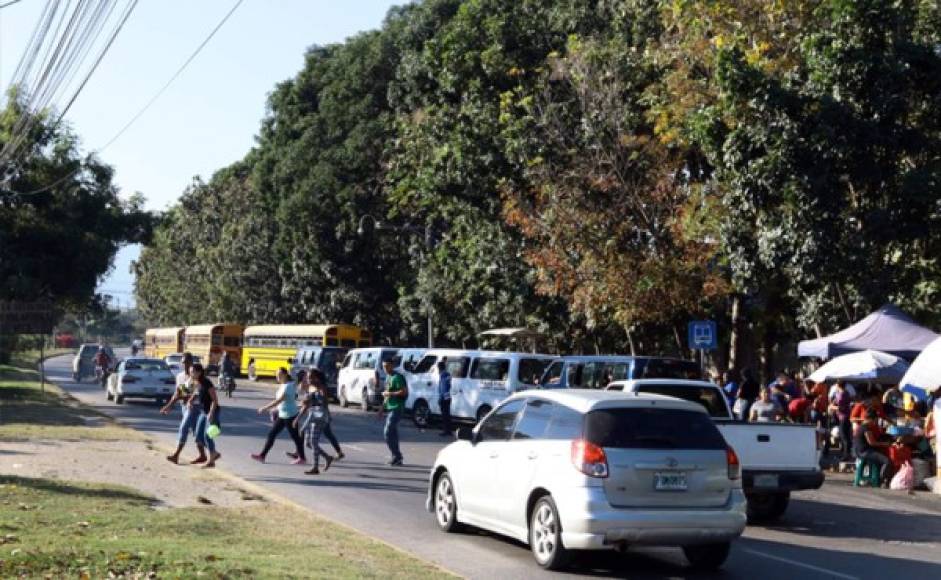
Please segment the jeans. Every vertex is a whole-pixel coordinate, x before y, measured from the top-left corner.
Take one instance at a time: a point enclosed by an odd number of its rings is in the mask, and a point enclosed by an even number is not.
[[[442,433],[450,433],[452,429],[450,411],[451,399],[439,399],[439,404],[442,420]]]
[[[841,418],[838,417],[840,431],[841,449],[842,458],[847,459],[851,458],[852,440],[852,432],[853,428],[848,416]]]
[[[306,461],[303,441],[298,428],[293,425],[297,415],[289,418],[282,418],[278,417],[275,421],[267,436],[264,448],[261,452],[261,456],[266,456],[272,447],[276,438],[286,426],[289,433],[296,446],[296,452],[299,458]]]
[[[203,445],[209,450],[210,454],[214,454],[216,451],[214,440],[206,435],[206,431],[210,423],[209,416],[206,412],[199,412],[195,430],[195,438],[198,444]]]
[[[394,459],[400,460],[403,458],[399,447],[399,442],[398,425],[402,415],[402,408],[397,408],[386,412],[386,419],[383,434],[388,447]]]
[[[314,453],[313,462],[314,469],[319,469],[320,457],[328,458],[332,457],[324,451],[320,444],[321,437],[326,431],[329,426],[329,422],[325,424],[311,421],[307,430],[308,446],[312,448]]]
[[[878,466],[880,478],[879,479],[880,483],[885,482],[887,478],[887,471],[890,465],[890,460],[880,452],[871,449],[863,452],[856,452],[857,458],[865,462],[869,462]]]
[[[337,454],[342,453],[339,443],[337,439],[332,430],[332,422],[328,422],[322,431],[323,436],[329,441]]]
[[[191,411],[184,405],[182,408],[183,415],[178,432],[178,444],[182,445],[186,443],[190,431],[196,432],[196,428],[200,413],[199,409],[195,409]]]

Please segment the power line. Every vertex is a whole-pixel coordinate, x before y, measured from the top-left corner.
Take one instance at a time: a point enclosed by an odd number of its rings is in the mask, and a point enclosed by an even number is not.
[[[96,150],[88,154],[88,157],[101,152],[115,142],[138,120],[143,116],[146,112],[185,70],[222,27],[242,4],[245,0],[237,0],[232,7],[169,79],[145,104],[122,128],[103,145]],[[10,190],[11,194],[28,196],[44,192],[49,190],[72,178],[84,170],[84,166],[79,168],[48,185],[28,192],[18,192]]]
[[[17,4],[23,0],[11,0],[7,2],[6,3],[0,4],[0,9],[6,8],[13,5]]]

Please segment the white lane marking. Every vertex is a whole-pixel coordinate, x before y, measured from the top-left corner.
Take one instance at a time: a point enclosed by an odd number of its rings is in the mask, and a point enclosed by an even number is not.
[[[778,561],[799,567],[804,568],[839,578],[843,578],[847,580],[859,580],[859,577],[854,576],[841,573],[828,569],[808,564],[794,560],[747,548],[740,548],[740,550],[750,554]]]

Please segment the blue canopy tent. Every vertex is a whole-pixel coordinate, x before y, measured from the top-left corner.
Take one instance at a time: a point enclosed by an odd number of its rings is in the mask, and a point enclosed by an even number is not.
[[[825,360],[842,355],[870,349],[885,352],[911,361],[934,340],[938,339],[939,335],[928,329],[917,324],[906,314],[894,305],[888,304],[853,325],[830,336],[799,342],[798,349],[798,357],[814,357]]]

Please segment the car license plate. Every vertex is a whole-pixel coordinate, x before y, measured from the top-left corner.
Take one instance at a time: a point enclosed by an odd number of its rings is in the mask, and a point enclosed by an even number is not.
[[[779,479],[777,474],[760,474],[754,476],[753,486],[757,488],[777,488],[779,485]]]
[[[654,478],[655,490],[662,491],[684,491],[688,489],[687,476],[686,472],[673,472],[669,473],[658,473],[654,474]]]

